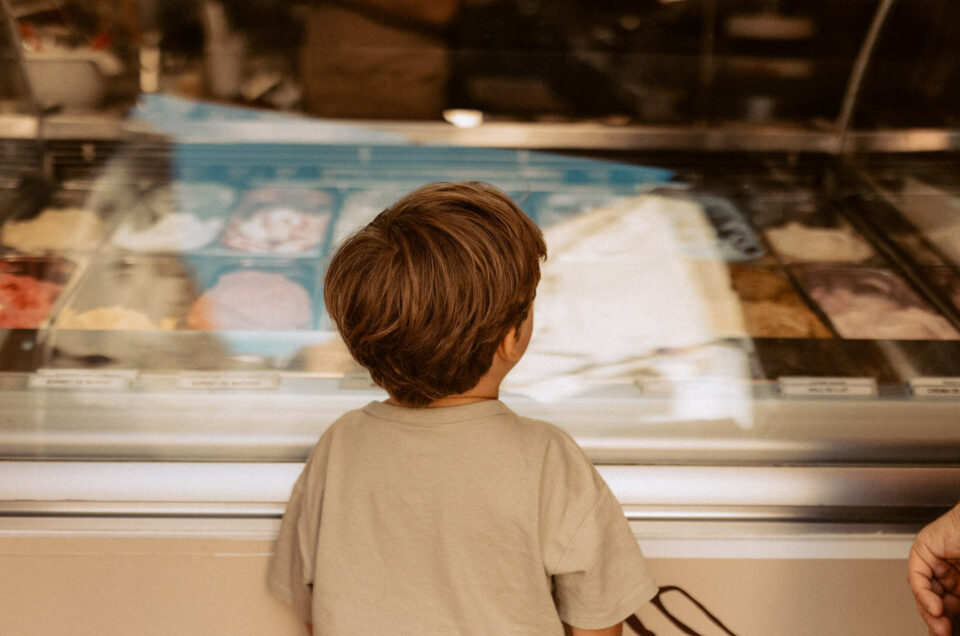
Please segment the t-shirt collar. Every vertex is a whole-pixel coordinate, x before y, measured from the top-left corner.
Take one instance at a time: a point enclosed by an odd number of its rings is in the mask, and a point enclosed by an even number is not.
[[[393,405],[382,402],[371,402],[363,408],[364,412],[377,418],[401,423],[426,425],[445,424],[461,422],[493,416],[510,412],[509,408],[499,400],[494,399],[462,405],[432,408],[412,408]]]

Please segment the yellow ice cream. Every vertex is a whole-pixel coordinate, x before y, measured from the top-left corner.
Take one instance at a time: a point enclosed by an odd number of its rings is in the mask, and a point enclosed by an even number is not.
[[[160,321],[159,325],[155,323],[146,315],[138,311],[118,306],[111,306],[98,308],[83,312],[78,312],[72,308],[67,308],[61,313],[56,322],[56,327],[63,329],[132,330],[169,330],[174,328],[176,320],[172,318],[165,318]]]
[[[20,221],[10,221],[3,226],[0,240],[5,245],[23,250],[61,249],[87,249],[95,247],[99,242],[103,232],[103,224],[98,215],[89,210],[81,208],[48,208],[33,218]]]

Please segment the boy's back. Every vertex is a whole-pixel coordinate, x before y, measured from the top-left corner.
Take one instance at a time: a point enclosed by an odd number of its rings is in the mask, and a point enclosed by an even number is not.
[[[412,409],[376,402],[342,417],[322,436],[293,492],[270,575],[271,588],[313,623],[317,634],[563,634],[562,622],[586,628],[605,628],[634,612],[657,591],[615,498],[572,439],[554,426],[517,416],[500,401],[494,400],[437,409]],[[299,569],[312,586],[295,589]]]
[[[554,426],[515,416],[498,398],[501,381],[525,353],[533,328],[533,303],[546,247],[539,229],[506,195],[485,183],[431,184],[411,192],[345,241],[331,260],[324,281],[324,302],[351,354],[391,397],[343,416],[322,436],[293,492],[285,514],[270,575],[271,587],[323,635],[436,634],[561,634],[564,626],[619,634],[620,623],[657,592],[618,503],[573,440]]]

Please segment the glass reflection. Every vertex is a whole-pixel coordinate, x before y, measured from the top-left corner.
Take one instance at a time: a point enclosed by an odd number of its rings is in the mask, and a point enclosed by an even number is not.
[[[751,424],[746,352],[720,342],[724,338],[741,338],[747,335],[721,252],[721,242],[702,205],[679,194],[612,197],[599,204],[581,196],[582,210],[556,220],[555,199],[576,198],[576,194],[546,196],[534,218],[550,220],[544,224],[549,256],[542,269],[534,334],[526,356],[507,379],[505,387],[544,401],[608,391],[617,384],[669,402],[670,407],[653,420],[693,421],[731,419],[744,427]]]

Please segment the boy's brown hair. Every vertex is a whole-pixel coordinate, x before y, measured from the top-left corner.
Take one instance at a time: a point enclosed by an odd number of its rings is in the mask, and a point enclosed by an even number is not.
[[[506,195],[486,182],[434,183],[418,188],[385,210],[342,244],[333,256],[324,280],[325,305],[352,355],[392,397],[407,406],[422,407],[435,400],[467,391],[489,370],[496,348],[511,328],[520,327],[530,311],[540,277],[539,262],[546,257],[546,246],[538,226]]]

